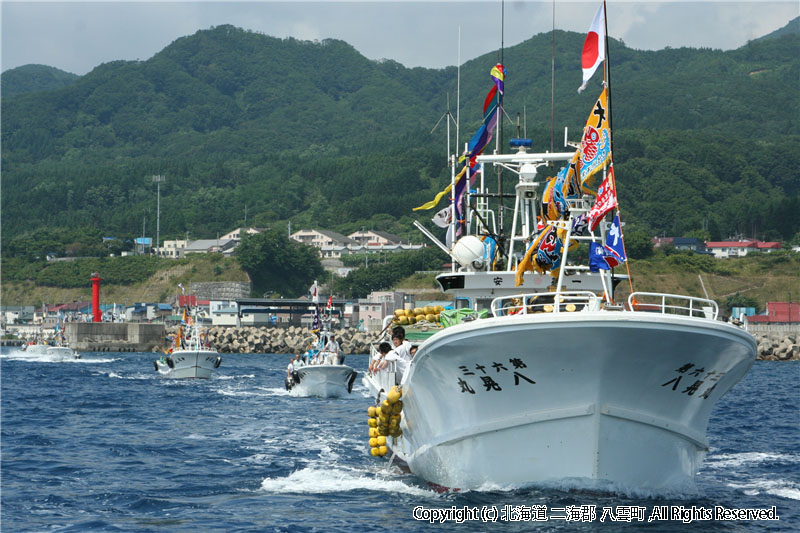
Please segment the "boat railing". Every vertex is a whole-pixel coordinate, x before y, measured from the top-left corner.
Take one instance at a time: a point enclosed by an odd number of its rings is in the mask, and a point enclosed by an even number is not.
[[[586,310],[599,310],[601,306],[601,299],[591,291],[566,291],[557,293],[542,293],[532,294],[528,293],[499,297],[494,299],[491,304],[491,310],[494,317],[543,313],[574,312]]]
[[[718,303],[709,299],[689,296],[664,293],[640,292],[634,292],[628,296],[628,308],[633,311],[680,315],[685,316],[704,318],[716,321],[719,313]]]

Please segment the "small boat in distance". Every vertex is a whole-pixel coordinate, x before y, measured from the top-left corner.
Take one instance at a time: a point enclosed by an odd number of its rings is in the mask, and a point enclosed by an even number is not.
[[[22,346],[21,350],[27,355],[41,357],[48,360],[57,361],[80,359],[81,355],[68,346],[65,337],[63,327],[57,326],[52,340],[48,341],[44,340],[44,336],[41,331],[38,336],[31,342]]]
[[[22,346],[22,350],[27,355],[36,356],[55,361],[80,359],[82,355],[67,346],[45,343],[41,340]]]
[[[351,393],[357,374],[353,368],[344,364],[345,357],[342,353],[331,330],[331,315],[322,315],[322,329],[317,331],[318,339],[305,353],[294,360],[287,371],[285,386],[291,396],[304,397],[314,396],[326,398],[331,397],[340,397]],[[319,326],[320,320],[318,310],[315,306],[314,324]]]
[[[153,362],[155,369],[163,378],[196,378],[207,379],[211,377],[214,369],[218,368],[222,362],[222,358],[216,350],[209,345],[207,336],[198,325],[195,317],[185,312],[184,316],[185,328],[182,324],[174,340],[174,346],[163,356]]]

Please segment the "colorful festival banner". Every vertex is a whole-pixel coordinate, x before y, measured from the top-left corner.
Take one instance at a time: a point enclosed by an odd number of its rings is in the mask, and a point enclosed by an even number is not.
[[[561,262],[562,257],[563,241],[565,230],[559,229],[554,225],[550,225],[539,234],[528,249],[524,257],[517,267],[515,278],[516,287],[522,285],[525,271],[536,271],[540,273],[545,273],[549,270],[552,277],[557,277]]]
[[[618,202],[614,188],[614,168],[612,163],[609,167],[607,175],[598,189],[596,202],[587,214],[587,221],[591,230],[594,231],[600,222],[607,213],[618,206]]]
[[[608,118],[608,90],[604,89],[595,104],[585,126],[581,143],[580,174],[581,189],[588,194],[597,195],[599,180],[598,173],[611,157],[611,133]]]

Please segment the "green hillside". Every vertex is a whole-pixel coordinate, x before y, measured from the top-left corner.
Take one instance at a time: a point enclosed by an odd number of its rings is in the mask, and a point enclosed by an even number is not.
[[[50,91],[71,85],[78,80],[79,76],[50,66],[30,64],[4,71],[0,80],[0,92],[5,99],[12,96],[43,91]]]
[[[155,232],[156,196],[150,175],[168,176],[161,188],[161,238],[212,238],[244,223],[272,227],[320,227],[346,232],[365,226],[409,236],[413,218],[429,219],[410,210],[433,196],[447,182],[443,130],[429,131],[444,110],[447,94],[456,94],[456,69],[408,69],[393,61],[371,62],[343,41],[308,42],[276,38],[223,25],[177,40],[147,61],[117,61],[101,65],[69,86],[49,91],[6,96],[2,99],[3,255],[34,257],[49,251],[26,246],[36,229],[60,235],[86,227],[123,239]],[[800,240],[800,101],[796,87],[800,72],[800,37],[792,33],[725,52],[705,49],[632,50],[616,40],[610,43],[617,179],[627,223],[655,234],[687,235],[701,233],[716,239],[739,233],[771,240]],[[526,110],[527,131],[537,149],[550,149],[550,34],[542,34],[504,51],[507,75],[505,108],[510,118]],[[579,95],[581,34],[558,31],[556,35],[555,149],[559,151],[565,124],[576,140],[600,85]],[[487,74],[498,56],[492,52],[462,66],[462,143],[480,123],[482,101],[491,84]],[[517,133],[506,123],[505,139]],[[71,253],[84,255],[79,245]]]

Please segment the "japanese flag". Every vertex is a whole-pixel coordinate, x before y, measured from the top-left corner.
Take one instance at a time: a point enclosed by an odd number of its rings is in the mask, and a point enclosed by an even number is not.
[[[598,10],[594,18],[584,43],[581,59],[582,59],[583,82],[577,91],[580,93],[586,88],[590,79],[597,68],[605,58],[605,26],[604,5],[601,5]]]
[[[319,303],[319,299],[318,288],[317,280],[315,280],[313,284],[309,289],[309,292],[312,300],[315,304]]]

